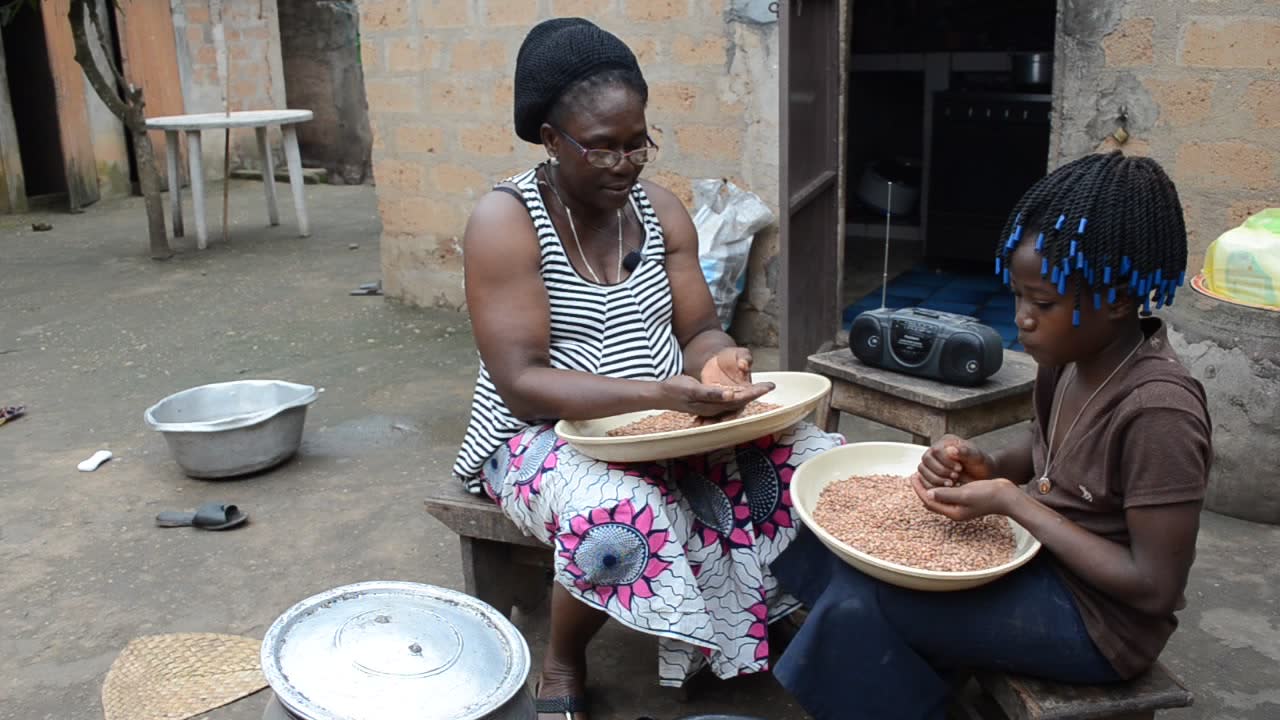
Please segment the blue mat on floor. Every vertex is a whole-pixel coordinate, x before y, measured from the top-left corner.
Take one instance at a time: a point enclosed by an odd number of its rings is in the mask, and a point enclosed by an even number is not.
[[[1006,347],[1020,351],[1022,347],[1017,341],[1017,331],[1014,321],[1015,304],[1012,294],[995,275],[972,275],[935,272],[918,267],[899,275],[889,282],[887,304],[892,309],[915,306],[976,317],[999,332]],[[880,307],[881,288],[877,287],[857,302],[846,307],[843,312],[843,324],[846,331],[860,313]]]

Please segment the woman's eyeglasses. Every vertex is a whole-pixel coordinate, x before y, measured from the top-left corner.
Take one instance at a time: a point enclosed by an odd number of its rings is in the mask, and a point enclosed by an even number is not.
[[[584,159],[588,165],[602,169],[612,169],[625,158],[638,167],[643,166],[655,160],[658,154],[659,148],[650,137],[646,137],[646,146],[626,152],[622,152],[610,149],[588,149],[562,130],[554,129],[580,150]]]

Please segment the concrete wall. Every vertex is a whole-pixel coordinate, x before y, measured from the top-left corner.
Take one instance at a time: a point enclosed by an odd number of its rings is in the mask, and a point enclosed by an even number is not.
[[[1280,4],[1271,0],[1063,0],[1060,21],[1052,164],[1057,164],[1097,149],[1116,146],[1109,138],[1122,108],[1127,111],[1130,140],[1121,148],[1128,153],[1151,155],[1174,177],[1186,212],[1192,256],[1188,272],[1199,272],[1207,244],[1255,211],[1280,203]]]
[[[384,288],[389,296],[417,305],[463,306],[460,238],[475,200],[497,180],[537,163],[546,153],[517,139],[512,128],[512,79],[515,55],[527,30],[539,20],[555,16],[584,16],[617,34],[635,50],[652,90],[648,118],[663,155],[647,175],[690,203],[690,180],[702,177],[729,177],[772,203],[776,202],[778,177],[777,23],[759,24],[743,19],[721,0],[376,0],[360,3],[363,63],[374,138],[374,168],[384,229],[382,247]],[[741,323],[743,335],[769,334],[773,299],[768,286],[753,284]],[[761,258],[777,248],[771,233],[757,241]]]
[[[278,109],[287,107],[280,39],[280,31],[276,0],[170,0],[175,28],[175,37],[186,113],[221,112],[225,109],[227,71],[219,61],[215,36],[220,21],[225,37],[230,77],[230,110]],[[231,132],[231,168],[261,168],[253,129],[242,129]],[[206,177],[221,180],[223,165],[223,132],[205,132],[202,138]],[[271,135],[278,165],[282,162],[278,130],[273,130]]]
[[[124,125],[105,105],[86,80],[84,89],[100,194],[102,199],[129,195],[132,190],[130,179],[130,160]],[[90,48],[99,66],[109,74],[100,43],[90,41]],[[113,5],[107,0],[97,0],[101,17],[106,18],[108,10]]]
[[[352,0],[331,0],[327,2],[312,0],[278,0],[280,23],[286,30],[281,37],[282,53],[289,106],[314,110],[315,118],[297,128],[303,165],[328,169],[330,182],[356,184],[363,183],[370,172],[372,138],[360,59],[360,38],[356,3]]]
[[[1280,205],[1280,3],[1267,0],[1064,0],[1059,44],[1058,89],[1053,152],[1054,163],[1117,144],[1109,139],[1121,107],[1126,111],[1131,138],[1122,149],[1156,158],[1174,178],[1185,210],[1190,242],[1189,276],[1201,271],[1205,249],[1217,236],[1260,208]],[[1163,316],[1170,322],[1172,345],[1207,391],[1214,428],[1215,461],[1206,506],[1212,510],[1252,520],[1280,523],[1280,494],[1273,483],[1257,479],[1275,475],[1262,448],[1274,447],[1280,438],[1280,314],[1248,309],[1205,298],[1187,287]]]

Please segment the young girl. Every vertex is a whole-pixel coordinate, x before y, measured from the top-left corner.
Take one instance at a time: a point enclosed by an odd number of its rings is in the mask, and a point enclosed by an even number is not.
[[[1035,419],[1028,433],[1002,449],[986,450],[955,436],[944,437],[925,453],[911,483],[927,508],[957,521],[998,513],[1015,519],[1044,545],[1035,561],[993,583],[962,593],[930,593],[902,589],[868,577],[839,561],[807,532],[772,566],[784,587],[812,610],[774,672],[815,718],[941,719],[949,697],[946,672],[964,669],[988,669],[1033,675],[1061,682],[1098,684],[1134,677],[1152,665],[1174,630],[1194,552],[1212,452],[1204,391],[1175,357],[1162,323],[1149,312],[1171,301],[1182,280],[1188,251],[1182,210],[1173,184],[1155,161],[1113,154],[1083,157],[1056,170],[1033,186],[1014,209],[997,250],[996,268],[1015,295],[1019,340],[1039,365],[1034,394]]]

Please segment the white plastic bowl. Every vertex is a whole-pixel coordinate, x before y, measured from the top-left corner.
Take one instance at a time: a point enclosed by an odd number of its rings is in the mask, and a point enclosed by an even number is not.
[[[609,431],[655,414],[660,411],[644,411],[585,421],[558,421],[554,430],[570,444],[589,457],[608,462],[642,462],[690,456],[740,444],[787,429],[806,417],[831,390],[830,380],[822,375],[803,372],[753,372],[753,382],[773,382],[776,388],[760,398],[761,402],[777,404],[779,408],[755,415],[688,429],[631,436],[611,437]]]
[[[1008,518],[1015,540],[1014,557],[1006,563],[986,569],[973,571],[935,571],[915,568],[884,560],[859,550],[839,540],[814,521],[813,514],[822,491],[831,483],[854,476],[883,475],[909,475],[916,472],[921,458],[927,447],[903,443],[879,442],[863,442],[834,448],[803,463],[792,476],[791,494],[796,511],[802,522],[834,553],[851,566],[882,581],[905,588],[928,591],[953,591],[973,588],[995,580],[1030,561],[1042,545],[1019,524]]]

